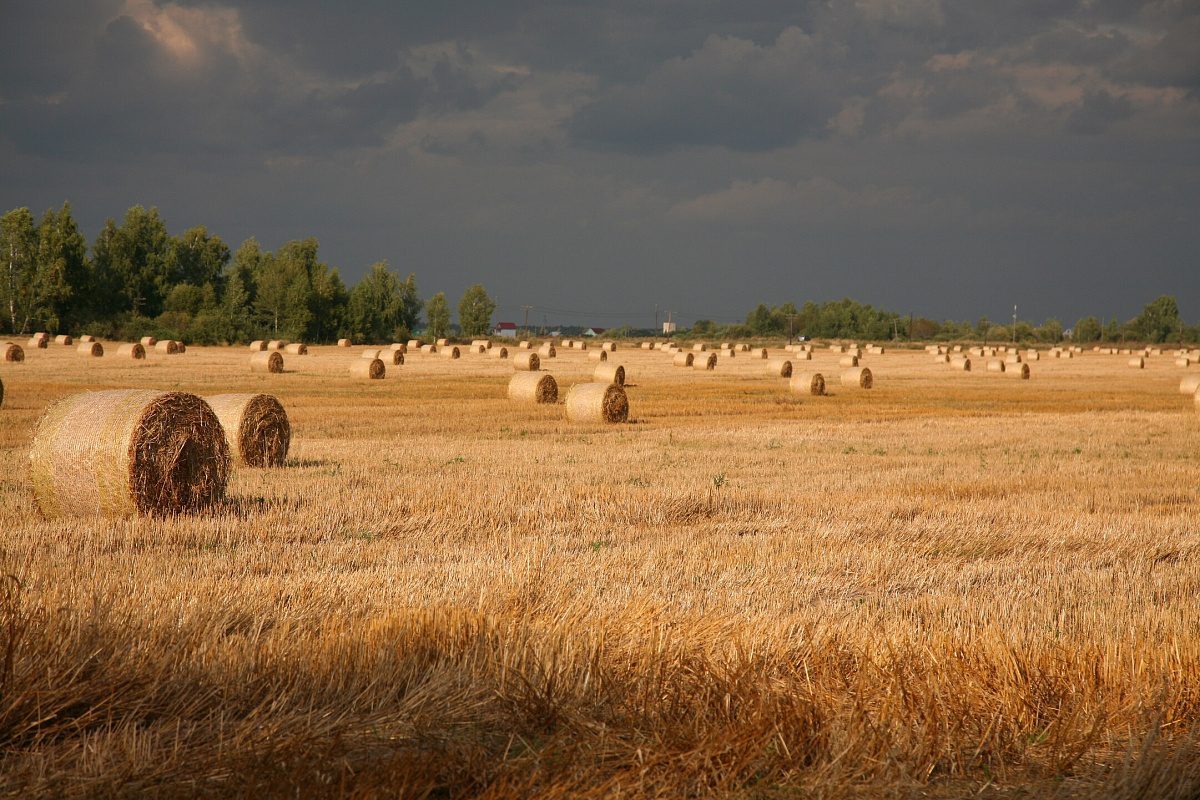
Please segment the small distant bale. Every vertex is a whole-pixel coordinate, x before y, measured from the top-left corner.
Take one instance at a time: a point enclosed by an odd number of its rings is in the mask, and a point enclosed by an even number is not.
[[[101,343],[93,341],[79,344],[76,351],[78,356],[83,357],[101,357],[105,354]]]
[[[826,383],[822,374],[814,372],[794,373],[789,382],[789,388],[793,394],[823,396],[826,392]]]
[[[525,351],[518,353],[513,360],[514,368],[519,371],[530,371],[537,372],[540,368],[540,361],[539,354],[535,352]]]
[[[961,353],[963,350],[963,345],[959,344],[958,345],[954,345],[952,349],[954,353]]]
[[[964,356],[959,356],[951,359],[949,363],[952,369],[968,372],[971,371],[971,359]]]
[[[573,385],[566,395],[566,416],[570,423],[619,423],[627,421],[629,408],[627,396],[623,387],[615,383],[585,383]]]
[[[589,349],[589,342],[581,340],[571,342],[574,349],[578,349],[582,351],[585,351]]]
[[[731,358],[736,357],[737,351],[731,348],[719,351],[720,355],[724,357]]]
[[[720,350],[728,350],[732,349],[732,343],[726,342],[722,342],[719,347]]]
[[[287,340],[269,340],[267,343],[267,350],[274,351],[280,351],[287,347],[289,343]]]
[[[950,356],[947,354],[937,354],[933,356],[934,363],[950,363]]]
[[[404,343],[394,342],[389,347],[390,350],[397,351],[406,354],[408,353],[409,349],[408,345]]]
[[[422,345],[421,341],[416,339],[410,339],[407,343],[408,349],[414,351],[419,351]]]
[[[438,351],[437,345],[430,344],[428,345],[422,345],[420,348],[420,352],[424,355],[435,355]]]
[[[1008,364],[1003,374],[1007,377],[1024,380],[1030,379],[1031,370],[1027,363],[1018,363],[1016,364]]]
[[[448,345],[448,338],[440,338],[436,340],[436,345],[439,349],[444,347]]]
[[[75,343],[71,336],[63,334],[65,335],[59,335],[54,338],[55,343],[61,346],[71,346]]]
[[[1028,350],[1025,355],[1025,359],[1028,361],[1040,361],[1040,352],[1036,350]]]
[[[251,354],[250,359],[250,364],[251,372],[260,373],[271,373],[275,374],[282,373],[284,364],[282,355],[277,351],[259,351]]]
[[[608,383],[615,383],[624,386],[626,378],[624,366],[610,362],[598,364],[593,373],[593,380],[597,382]]]
[[[439,353],[443,358],[452,359],[459,359],[461,355],[459,347],[451,345],[440,348]]]
[[[79,336],[78,342],[83,343],[91,343],[97,341],[96,337],[93,335],[88,335],[87,334]]]
[[[31,337],[27,342],[27,347],[31,349],[48,349],[48,338]]]
[[[372,380],[379,380],[384,378],[386,373],[384,362],[378,358],[373,359],[360,359],[353,361],[350,365],[349,370],[351,377]]]
[[[556,380],[551,374],[536,372],[517,372],[511,378],[508,387],[508,398],[515,401],[548,404],[556,403],[558,398],[558,388]]]
[[[608,351],[602,349],[600,350],[591,351],[588,356],[589,360],[604,362],[608,360]]]
[[[474,343],[468,347],[469,352],[474,355],[481,355],[486,354],[488,348],[482,344]]]
[[[1003,373],[1005,370],[1005,365],[1002,360],[992,359],[987,362],[986,369],[989,372]]]
[[[119,346],[117,356],[120,358],[135,360],[144,360],[146,357],[146,351],[144,346],[140,343],[127,343]]]
[[[156,337],[150,336],[144,336],[138,342],[145,348],[149,348],[153,347],[158,343]]]
[[[736,350],[740,352],[751,352],[751,346],[747,343],[741,343],[736,346]]]
[[[473,348],[478,347],[482,347],[485,351],[491,347],[491,343],[490,340],[478,340],[473,340],[471,344],[472,352],[475,352]]]
[[[1179,387],[1179,393],[1186,395],[1194,395],[1200,387],[1200,373],[1186,376],[1181,380]]]
[[[797,361],[812,361],[812,351],[807,349],[799,349],[794,351],[790,360]]]
[[[859,357],[856,355],[844,355],[839,360],[839,367],[846,368],[853,367],[857,367],[859,363]]]
[[[673,344],[672,342],[663,342],[658,345],[657,348],[660,351],[666,351],[672,348]]]
[[[268,350],[266,340],[255,340],[250,343],[249,348],[251,352],[260,352]],[[147,344],[144,338],[142,344],[148,346],[148,347],[158,343],[156,341],[152,344]],[[145,337],[149,339],[154,337]]]
[[[695,353],[692,368],[698,371],[714,371],[717,365],[717,356],[715,352],[703,352],[699,353]]]
[[[677,367],[692,367],[694,362],[695,354],[690,351],[682,351],[675,354],[673,358],[673,365]]]
[[[769,358],[768,348],[753,348],[749,350],[750,358],[757,359],[768,360]]]
[[[843,386],[865,389],[871,389],[873,386],[873,375],[870,369],[865,367],[856,367],[842,372],[840,381]]]
[[[771,377],[791,378],[793,370],[791,360],[782,358],[774,358],[767,361],[766,374]]]
[[[1005,356],[1004,360],[1007,366],[1008,365],[1022,364],[1022,359],[1019,354],[1014,352],[1009,354]]]
[[[155,346],[155,352],[160,354],[169,355],[179,354],[179,344],[173,340],[159,340]]]
[[[209,396],[204,398],[219,419],[234,464],[255,467],[268,467],[283,466],[290,445],[291,429],[287,414],[281,403],[275,397],[265,394],[241,393]]]
[[[20,363],[25,360],[24,351],[19,345],[11,342],[0,342],[0,352],[3,356],[2,361],[10,363]]]
[[[649,342],[642,342],[641,345],[641,349],[646,350],[652,350],[654,347],[653,343]]]
[[[508,348],[501,346],[499,347],[492,347],[488,352],[489,357],[496,359],[507,359],[509,354]]]
[[[405,364],[405,353],[399,350],[384,349],[380,351],[378,358],[383,361],[386,365],[397,366]]]
[[[1134,357],[1136,358],[1129,359],[1127,363],[1129,368],[1136,369],[1143,369],[1145,365],[1145,361],[1143,357]]]
[[[348,348],[352,346],[352,341],[348,338],[339,338],[336,346],[343,348]]]
[[[366,359],[380,358],[380,353],[384,352],[382,348],[366,348],[360,353],[360,357]]]
[[[565,349],[572,349],[574,346],[574,342],[571,340],[563,339],[560,346]]]
[[[307,345],[302,343],[294,343],[286,345],[285,352],[290,355],[308,355],[308,350]]]
[[[706,343],[694,343],[692,349],[695,352],[706,352],[708,348]]]
[[[1186,357],[1180,357],[1175,360],[1175,366],[1185,368],[1190,366],[1191,362],[1190,358]]]
[[[610,352],[614,352],[617,348],[616,343],[612,342],[606,342],[601,344],[600,348],[604,351]]]
[[[517,349],[522,350],[529,350],[533,349],[531,341],[524,340],[520,342],[519,341]]]
[[[550,344],[544,344],[537,352],[541,359],[550,359],[556,357],[556,350],[554,346]]]

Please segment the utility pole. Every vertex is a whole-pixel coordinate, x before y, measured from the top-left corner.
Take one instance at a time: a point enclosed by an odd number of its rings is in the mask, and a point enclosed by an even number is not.
[[[525,311],[525,336],[529,336],[529,314],[533,307],[528,305],[524,305],[520,307]]]
[[[679,312],[672,311],[668,311],[667,314],[668,317],[667,324],[669,327],[673,321],[673,315]],[[674,333],[673,329],[670,333]]]
[[[913,334],[914,312],[910,309],[910,316],[908,332],[908,341],[911,342],[913,338]]]
[[[1017,313],[1017,307],[1014,303],[1013,319],[1012,334],[1012,340],[1015,345],[1016,342],[1016,335]]]
[[[659,323],[659,307],[656,302],[655,307],[655,321],[654,328],[656,335],[660,332]]]

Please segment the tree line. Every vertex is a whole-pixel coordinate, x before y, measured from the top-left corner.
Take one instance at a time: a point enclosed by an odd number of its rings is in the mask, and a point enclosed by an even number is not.
[[[246,240],[235,252],[202,225],[172,237],[155,208],[130,207],[120,225],[109,218],[89,249],[67,202],[57,211],[49,210],[37,221],[27,207],[9,211],[0,220],[0,334],[25,335],[33,331],[92,333],[114,339],[135,340],[147,334],[196,344],[241,343],[260,338],[280,338],[314,343],[349,338],[357,343],[391,342],[408,338],[422,326],[422,311],[427,318],[426,333],[441,337],[453,332],[448,303],[443,292],[421,300],[413,273],[404,280],[383,261],[372,264],[360,282],[349,290],[337,271],[319,258],[316,238],[290,241],[273,252],[263,250],[254,238]],[[459,330],[467,336],[487,336],[496,305],[481,285],[469,287],[458,304]]]

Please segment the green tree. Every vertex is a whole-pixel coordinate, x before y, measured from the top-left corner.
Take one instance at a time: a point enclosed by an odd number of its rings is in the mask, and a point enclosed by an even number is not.
[[[0,298],[3,302],[8,331],[15,334],[24,332],[33,315],[37,303],[38,243],[37,232],[30,209],[26,207],[10,211],[0,218],[0,266],[3,270],[3,279],[0,288]]]
[[[1109,320],[1104,326],[1102,334],[1104,341],[1109,342],[1116,342],[1122,340],[1122,328],[1115,317]]]
[[[1104,333],[1099,322],[1095,316],[1088,316],[1077,321],[1072,333],[1072,340],[1077,343],[1086,343],[1099,341]]]
[[[428,332],[435,338],[442,338],[446,336],[449,328],[450,318],[450,313],[444,293],[439,291],[429,299],[425,306],[425,311],[428,322]]]
[[[205,226],[198,226],[187,231],[183,235],[172,241],[170,257],[170,280],[176,284],[190,284],[197,287],[209,284],[216,288],[220,288],[226,266],[230,260],[230,250],[219,237],[209,235]]]
[[[242,270],[234,269],[227,279],[219,311],[219,328],[216,333],[218,340],[233,342],[244,342],[252,339],[253,325],[250,310],[250,293],[245,286]]]
[[[93,247],[93,266],[98,290],[92,314],[103,315],[129,310],[143,316],[154,317],[161,313],[163,300],[173,286],[173,242],[155,207],[147,211],[139,205],[129,209],[120,228],[109,219]]]
[[[401,323],[402,309],[398,277],[388,269],[387,261],[374,263],[350,294],[348,316],[349,330],[353,339],[360,343],[380,343],[392,340]]]
[[[420,314],[425,304],[419,298],[417,285],[414,274],[410,273],[405,281],[398,283],[397,288],[399,300],[399,327],[409,335],[420,325]],[[402,337],[397,336],[397,341]]]
[[[492,326],[491,320],[497,305],[487,294],[481,284],[475,284],[466,290],[458,306],[459,324],[464,335],[470,337],[482,337],[488,335]]]
[[[86,260],[87,244],[73,217],[70,204],[65,202],[56,214],[47,209],[38,227],[38,283],[44,305],[36,316],[47,328],[57,329],[83,323],[88,289],[88,270]]]
[[[1063,340],[1063,327],[1060,320],[1052,318],[1047,320],[1033,332],[1039,342],[1055,344]]]
[[[1175,298],[1167,295],[1163,295],[1146,305],[1141,313],[1134,321],[1137,338],[1147,342],[1160,343],[1176,339],[1183,324]]]

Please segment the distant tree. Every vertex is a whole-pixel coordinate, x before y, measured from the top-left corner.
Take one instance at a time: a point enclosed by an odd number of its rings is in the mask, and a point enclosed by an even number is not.
[[[36,315],[40,323],[51,329],[83,323],[88,291],[87,244],[73,217],[70,203],[64,203],[57,213],[47,210],[38,227],[38,280],[43,306]]]
[[[1044,321],[1042,325],[1032,332],[1039,342],[1054,344],[1063,341],[1063,327],[1061,322],[1057,319],[1052,318]]]
[[[1086,343],[1099,341],[1102,337],[1103,331],[1099,322],[1095,316],[1088,316],[1077,321],[1072,333],[1072,340],[1077,343]]]
[[[35,311],[37,303],[38,244],[36,227],[28,207],[11,210],[0,219],[0,267],[3,271],[3,279],[0,285],[0,298],[3,302],[8,331],[15,334],[24,332]]]
[[[186,283],[198,287],[209,284],[220,289],[225,269],[230,260],[230,250],[219,237],[209,235],[205,226],[198,226],[187,231],[172,242],[170,257],[171,281],[176,284]]]
[[[492,326],[492,317],[497,305],[487,294],[481,284],[475,284],[466,290],[458,306],[459,324],[464,335],[470,337],[482,337],[488,335]]]
[[[97,286],[101,291],[96,298],[98,305],[93,308],[94,315],[103,316],[122,311],[131,311],[142,316],[153,317],[161,313],[163,300],[173,286],[173,242],[155,207],[147,211],[139,205],[128,210],[121,226],[117,227],[109,220],[93,247],[93,262]]]
[[[1176,339],[1183,324],[1175,298],[1167,295],[1163,295],[1146,305],[1141,313],[1134,321],[1138,339],[1146,342],[1161,343]]]
[[[401,322],[401,305],[398,277],[387,268],[387,261],[374,263],[350,294],[348,320],[351,337],[357,342],[381,343],[392,339]]]
[[[435,338],[445,337],[448,333],[450,321],[450,313],[444,293],[439,291],[425,303],[425,311],[428,322],[428,332]]]
[[[1102,334],[1104,341],[1109,342],[1116,342],[1122,340],[1122,328],[1115,317],[1109,320],[1104,326]]]
[[[715,332],[716,327],[712,320],[702,319],[694,321],[691,331],[694,336],[708,336]]]

